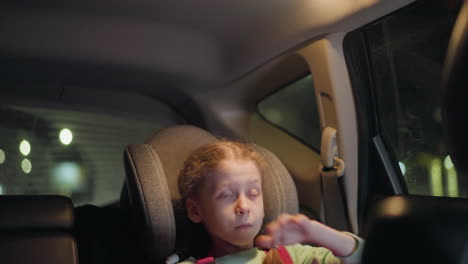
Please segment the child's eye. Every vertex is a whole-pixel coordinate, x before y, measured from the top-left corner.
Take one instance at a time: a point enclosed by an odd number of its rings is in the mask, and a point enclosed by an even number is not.
[[[230,199],[234,198],[234,194],[232,193],[221,193],[219,196],[220,199]]]
[[[248,195],[252,197],[256,197],[259,196],[260,192],[256,189],[251,189],[248,194]]]

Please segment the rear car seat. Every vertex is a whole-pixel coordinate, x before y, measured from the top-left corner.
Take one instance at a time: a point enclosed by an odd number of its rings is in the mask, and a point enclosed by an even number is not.
[[[69,198],[61,196],[0,196],[0,263],[5,264],[15,264],[30,263],[43,264],[73,264],[78,263],[78,256],[76,239],[73,234],[74,228],[74,209],[72,201]]]

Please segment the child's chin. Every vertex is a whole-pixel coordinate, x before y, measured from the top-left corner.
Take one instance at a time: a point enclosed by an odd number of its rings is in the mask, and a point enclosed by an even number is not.
[[[247,236],[240,238],[238,237],[228,242],[231,243],[231,244],[239,247],[244,247],[249,248],[253,246],[253,243],[255,236]]]

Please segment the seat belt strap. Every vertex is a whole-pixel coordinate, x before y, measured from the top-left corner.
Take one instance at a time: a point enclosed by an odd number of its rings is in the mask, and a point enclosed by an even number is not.
[[[278,246],[278,252],[280,257],[284,264],[294,264],[290,256],[288,251],[287,250],[284,246],[280,246],[279,248]]]
[[[339,177],[343,176],[345,171],[345,162],[338,157],[338,149],[336,131],[334,128],[326,127],[322,133],[321,154],[322,167],[320,168],[321,172],[321,187],[324,215],[324,222],[328,225],[338,230],[345,231],[350,231],[347,220],[346,208],[342,194],[339,181]]]
[[[331,227],[341,231],[350,231],[347,221],[346,212],[343,199],[341,190],[339,184],[339,180],[337,175],[336,170],[323,170],[321,176],[321,184],[322,198],[323,202],[325,223]]]
[[[205,257],[207,258],[200,259],[195,262],[195,264],[208,264],[215,263],[215,259],[212,257]]]

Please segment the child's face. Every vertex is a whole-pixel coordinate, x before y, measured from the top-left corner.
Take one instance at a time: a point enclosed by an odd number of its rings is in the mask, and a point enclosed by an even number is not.
[[[232,159],[222,162],[218,168],[206,176],[205,182],[201,189],[198,199],[190,201],[192,208],[189,207],[189,217],[195,222],[202,222],[215,243],[220,242],[226,242],[232,245],[244,247],[252,247],[254,238],[258,233],[261,227],[264,216],[261,173],[255,162],[248,160],[237,160]]]

